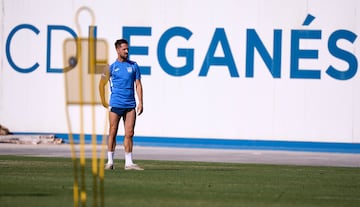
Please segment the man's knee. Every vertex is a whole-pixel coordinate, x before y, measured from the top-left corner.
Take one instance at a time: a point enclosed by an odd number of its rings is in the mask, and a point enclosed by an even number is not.
[[[110,125],[110,129],[113,130],[117,130],[118,126],[119,125],[115,123],[111,123]]]
[[[125,133],[124,137],[126,138],[124,139],[132,139],[134,135],[134,133],[132,132],[127,132],[129,133]]]

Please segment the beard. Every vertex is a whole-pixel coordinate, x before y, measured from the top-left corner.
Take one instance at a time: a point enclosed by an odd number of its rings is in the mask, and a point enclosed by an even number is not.
[[[128,59],[128,54],[124,54],[120,56],[122,59]]]

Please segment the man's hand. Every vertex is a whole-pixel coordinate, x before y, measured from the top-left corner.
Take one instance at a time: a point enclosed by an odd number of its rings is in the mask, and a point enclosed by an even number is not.
[[[108,82],[110,78],[109,69],[109,65],[105,65],[103,69],[103,75],[102,73],[98,88],[99,90],[100,97],[102,105],[106,108],[110,107],[109,106],[108,102],[106,101],[105,94],[105,87]]]
[[[136,110],[137,111],[137,115],[141,115],[143,112],[143,107],[142,103],[139,103]]]
[[[102,105],[106,108],[110,107],[108,106],[110,105],[106,102],[102,102]]]

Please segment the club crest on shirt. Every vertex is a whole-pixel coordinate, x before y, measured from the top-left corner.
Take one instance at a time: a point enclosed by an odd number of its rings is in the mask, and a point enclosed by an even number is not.
[[[127,67],[128,74],[129,73],[133,72],[132,71],[132,67]]]

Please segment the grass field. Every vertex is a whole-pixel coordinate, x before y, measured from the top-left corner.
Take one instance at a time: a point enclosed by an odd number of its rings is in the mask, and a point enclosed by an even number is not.
[[[345,207],[349,206],[360,207],[360,168],[326,167],[289,166],[271,165],[237,164],[162,161],[138,161],[139,164],[145,167],[145,171],[124,171],[120,164],[114,171],[106,171],[105,178],[105,206],[110,207],[120,206],[143,207],[151,206],[160,207],[184,206],[189,207],[197,206],[216,207],[237,206],[256,207],[295,207],[299,206],[328,207]],[[0,207],[56,207],[73,206],[72,188],[73,182],[73,166],[70,158],[51,158],[8,156],[0,156]],[[91,161],[87,160],[88,199],[87,206],[92,206]]]

